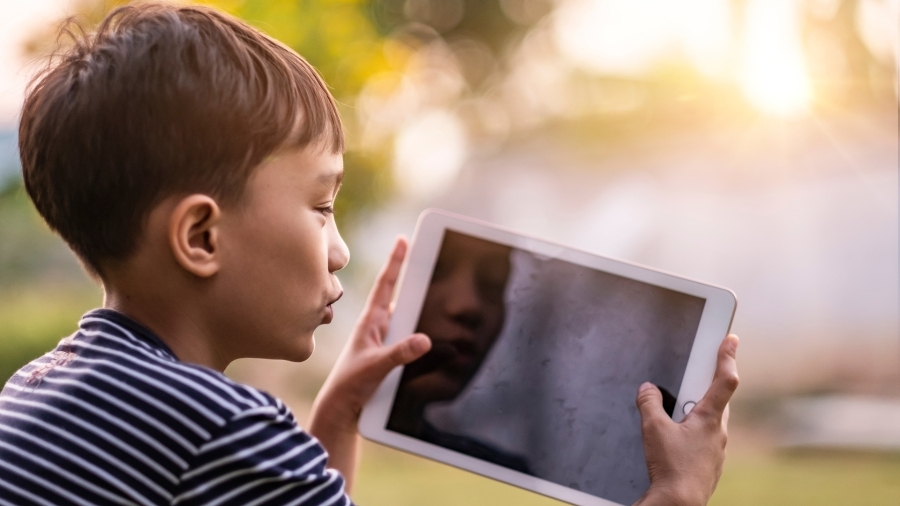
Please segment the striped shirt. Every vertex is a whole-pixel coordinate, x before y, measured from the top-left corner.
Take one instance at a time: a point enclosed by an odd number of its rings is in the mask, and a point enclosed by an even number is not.
[[[233,382],[209,368],[179,362],[169,348],[150,331],[118,312],[102,309],[85,314],[76,333],[60,342],[58,348],[31,362],[9,379],[0,395],[0,505],[118,504],[155,505],[348,505],[341,474],[327,467],[327,454],[317,440],[299,428],[290,412],[280,400],[258,390]]]

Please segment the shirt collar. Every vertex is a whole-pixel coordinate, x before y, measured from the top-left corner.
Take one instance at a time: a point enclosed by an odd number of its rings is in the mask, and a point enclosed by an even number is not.
[[[149,345],[163,354],[176,360],[177,358],[170,348],[152,331],[123,313],[107,308],[93,309],[84,315],[79,323],[79,327],[84,330],[94,330],[102,326],[107,326],[102,330],[107,330],[111,326],[121,334],[132,337]]]

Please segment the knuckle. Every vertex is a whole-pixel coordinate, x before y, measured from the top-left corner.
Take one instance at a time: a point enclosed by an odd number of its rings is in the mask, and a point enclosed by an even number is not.
[[[639,408],[643,409],[649,406],[653,401],[654,396],[652,391],[647,390],[639,393],[636,402]]]
[[[690,412],[695,415],[700,419],[702,426],[710,430],[716,430],[719,426],[721,422],[720,414],[713,408],[706,405],[702,406],[699,405]]]
[[[713,413],[704,419],[705,426],[709,432],[713,433],[722,433],[722,421],[720,413]]]
[[[740,381],[737,373],[729,373],[723,377],[723,382],[725,387],[732,391],[736,390],[739,385]]]

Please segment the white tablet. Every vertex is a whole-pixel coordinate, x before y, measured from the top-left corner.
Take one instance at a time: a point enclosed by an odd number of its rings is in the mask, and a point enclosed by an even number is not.
[[[648,380],[663,390],[664,405],[675,421],[680,421],[706,391],[713,377],[718,346],[728,332],[737,301],[731,291],[645,267],[583,252],[433,209],[420,217],[399,283],[393,317],[386,340],[389,344],[418,331],[429,335],[434,347],[424,357],[389,374],[361,415],[360,432],[371,440],[578,505],[631,505],[649,486],[635,399],[639,385]]]

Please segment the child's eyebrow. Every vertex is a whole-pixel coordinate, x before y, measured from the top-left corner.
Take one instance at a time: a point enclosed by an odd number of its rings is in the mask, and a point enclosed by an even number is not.
[[[339,169],[341,170],[330,173],[324,174],[318,176],[318,182],[326,186],[334,188],[338,188],[341,184],[344,176],[344,169]]]

